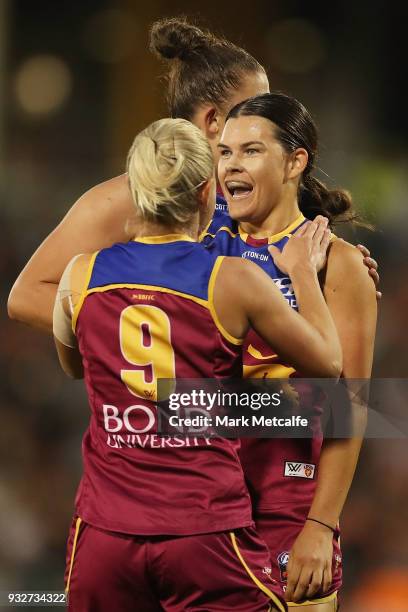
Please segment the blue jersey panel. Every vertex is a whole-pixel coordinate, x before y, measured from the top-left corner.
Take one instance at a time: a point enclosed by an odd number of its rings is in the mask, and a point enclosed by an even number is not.
[[[174,290],[206,300],[208,299],[208,284],[216,256],[199,243],[180,240],[175,242],[148,244],[136,241],[116,244],[109,248],[100,251],[96,257],[88,289],[114,284],[136,284],[156,286]]]
[[[307,220],[301,215],[288,229],[287,235],[285,232],[278,234],[276,240],[256,240],[240,231],[237,222],[231,219],[228,214],[224,213],[213,220],[202,239],[203,243],[214,256],[221,255],[239,257],[252,260],[260,266],[274,281],[287,301],[293,308],[297,308],[295,295],[289,277],[276,266],[268,250],[268,246],[272,244],[282,249],[291,235]]]

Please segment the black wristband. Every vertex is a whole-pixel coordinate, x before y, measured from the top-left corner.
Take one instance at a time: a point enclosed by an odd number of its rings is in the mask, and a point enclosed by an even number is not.
[[[329,525],[319,520],[309,517],[308,516],[306,520],[315,522],[324,526],[334,533],[336,532],[336,529]]]

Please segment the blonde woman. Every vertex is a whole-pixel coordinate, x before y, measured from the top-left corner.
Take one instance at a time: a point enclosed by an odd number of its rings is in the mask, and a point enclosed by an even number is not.
[[[252,263],[235,258],[215,257],[196,239],[213,214],[215,186],[211,148],[200,130],[185,120],[164,119],[151,125],[136,137],[128,158],[128,173],[138,230],[132,241],[73,258],[62,276],[54,311],[54,334],[61,364],[68,376],[85,377],[92,417],[83,442],[84,473],[76,499],[76,515],[70,539],[67,572],[69,610],[176,611],[192,610],[247,611],[286,610],[279,586],[268,578],[270,567],[269,552],[253,528],[250,499],[238,457],[239,441],[218,438],[157,437],[155,393],[157,378],[212,378],[241,375],[243,340],[250,325],[292,364],[312,376],[339,376],[342,358],[338,337],[317,281],[317,269],[323,265],[330,234],[323,224],[310,223],[289,242],[283,254],[299,303],[300,315],[292,310],[266,274]]]

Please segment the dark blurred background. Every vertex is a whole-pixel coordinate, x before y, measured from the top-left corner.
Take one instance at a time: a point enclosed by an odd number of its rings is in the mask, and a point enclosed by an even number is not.
[[[157,17],[186,14],[248,49],[267,68],[272,88],[297,96],[310,109],[320,127],[321,151],[318,166],[327,183],[350,189],[360,210],[377,225],[376,231],[345,231],[349,240],[366,244],[381,265],[382,289],[374,369],[375,377],[407,377],[408,262],[406,196],[408,191],[407,116],[403,89],[406,22],[396,3],[380,1],[314,3],[259,0],[238,4],[229,0],[200,2],[151,0],[143,6],[135,0],[60,3],[49,0],[0,0],[0,219],[2,230],[0,245],[2,342],[0,350],[1,382],[0,471],[0,589],[62,589],[66,535],[72,513],[74,494],[81,472],[80,441],[89,415],[81,383],[66,380],[59,369],[50,339],[7,319],[5,304],[12,283],[31,254],[79,196],[91,186],[123,171],[126,152],[137,131],[166,113],[163,97],[162,66],[148,53],[148,28]],[[345,561],[343,612],[408,611],[408,446],[406,440],[367,440],[342,520]]]

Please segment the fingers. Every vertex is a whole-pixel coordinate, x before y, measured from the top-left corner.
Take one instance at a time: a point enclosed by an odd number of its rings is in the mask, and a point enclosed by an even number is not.
[[[319,224],[318,224],[313,221],[308,224],[307,225],[306,229],[303,235],[306,237],[313,238],[316,232],[319,227]]]
[[[326,253],[327,250],[329,246],[331,239],[331,231],[328,229],[326,229],[324,233],[324,235],[320,245],[322,252]]]
[[[313,222],[320,224],[326,225],[327,227],[328,222],[328,218],[322,215],[318,215],[314,218]]]
[[[317,592],[321,590],[322,586],[323,578],[323,569],[316,569],[313,573],[309,584],[306,593],[306,598],[309,599],[313,598]]]
[[[326,566],[323,572],[322,583],[322,593],[324,594],[328,592],[332,584],[332,571],[331,566]]]
[[[378,273],[375,269],[371,268],[370,268],[368,272],[377,287],[379,284],[380,278]]]
[[[378,270],[378,265],[377,261],[372,258],[367,256],[368,257],[364,257],[363,261],[366,266],[371,270]]]
[[[271,244],[268,248],[268,250],[272,257],[274,259],[280,255],[281,253],[281,252],[276,246],[272,245]]]
[[[326,231],[327,232],[329,236],[329,241],[330,239],[330,230],[327,229],[327,225],[328,221],[326,218],[325,222],[319,223],[313,237],[313,250],[317,251],[320,250],[321,244],[326,235]]]
[[[293,236],[299,237],[304,235],[306,231],[311,223],[310,221],[306,221],[296,232],[294,232]]]
[[[301,567],[297,564],[292,561],[290,557],[287,568],[288,577],[287,575],[287,587],[285,593],[285,597],[286,601],[294,601],[293,599],[295,590],[296,590]]]
[[[362,253],[364,257],[368,257],[370,256],[370,252],[368,248],[363,245],[359,244],[356,248]]]
[[[293,597],[292,597],[291,601],[296,602],[306,598],[307,592],[312,579],[312,572],[305,567],[304,567],[301,572],[298,579],[296,587],[293,593]]]

